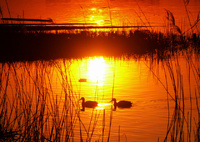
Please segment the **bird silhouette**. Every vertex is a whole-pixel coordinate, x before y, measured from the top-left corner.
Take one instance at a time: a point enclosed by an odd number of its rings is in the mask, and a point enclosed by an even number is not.
[[[85,101],[85,98],[83,97],[79,100],[82,100],[82,111],[86,110],[85,109],[85,107],[90,108],[94,108],[98,106],[98,102],[94,101]]]
[[[128,108],[132,107],[132,102],[128,101],[122,100],[118,102],[117,102],[115,98],[114,97],[111,101],[111,102],[114,101],[114,109],[116,109],[116,107],[121,108]]]
[[[87,79],[83,78],[79,79],[79,82],[87,82]]]

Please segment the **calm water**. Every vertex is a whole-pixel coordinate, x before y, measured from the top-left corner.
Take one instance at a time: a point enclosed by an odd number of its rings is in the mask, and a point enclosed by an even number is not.
[[[80,95],[85,97],[88,100],[97,100],[104,103],[110,102],[114,85],[114,92],[113,97],[119,100],[128,100],[133,102],[133,107],[129,109],[118,109],[113,112],[113,116],[111,134],[111,141],[116,141],[118,135],[119,127],[120,125],[120,131],[121,141],[142,141],[157,141],[158,137],[162,141],[166,134],[168,118],[168,107],[167,94],[164,88],[153,74],[154,72],[165,86],[165,74],[168,76],[168,85],[170,94],[174,97],[173,87],[170,81],[170,74],[163,72],[162,63],[152,65],[142,59],[140,61],[136,61],[133,59],[124,59],[104,58],[98,57],[100,58],[94,58],[84,59],[80,62],[76,60],[71,66],[72,70],[71,71],[74,76],[72,80],[76,85],[80,91]],[[188,73],[189,69],[187,61],[183,56],[178,58],[180,64],[181,74],[183,77],[183,82],[185,97],[186,110],[189,112],[190,106],[189,100]],[[86,109],[86,111],[81,113],[87,128],[87,122],[90,117],[91,109]],[[198,87],[192,74],[190,78],[192,89],[191,87],[192,93]],[[174,102],[170,97],[169,102],[169,113],[171,116],[174,109]],[[110,106],[106,108],[106,124],[109,124],[110,112]],[[101,127],[97,126],[95,135],[97,140],[99,135],[101,135]],[[85,78],[89,79],[88,82],[82,83],[77,83],[78,78]],[[197,116],[195,103],[193,102],[194,116]],[[172,60],[173,69],[176,69],[176,62]],[[176,78],[177,72],[174,70],[176,83],[178,81],[178,77]],[[152,73],[149,68],[150,66],[154,67]],[[195,102],[195,97],[193,96],[191,101]],[[102,125],[101,121],[97,124]],[[102,114],[99,119],[102,120]],[[195,60],[196,63],[200,61]],[[164,65],[166,70],[167,70],[166,66]]]
[[[56,115],[57,119],[63,116],[63,111],[66,101],[66,94],[70,95],[72,100],[73,98],[81,105],[81,102],[77,100],[81,97],[85,97],[86,100],[97,100],[101,105],[95,109],[86,108],[85,111],[80,111],[80,119],[82,123],[82,136],[85,141],[87,137],[87,134],[92,135],[92,141],[98,140],[102,141],[103,115],[105,109],[105,120],[104,141],[107,141],[110,121],[111,111],[112,115],[110,141],[116,141],[120,138],[121,141],[155,141],[159,140],[163,141],[167,131],[168,120],[171,120],[174,109],[175,102],[172,100],[175,96],[169,72],[171,71],[167,66],[168,61],[157,62],[151,63],[149,59],[137,59],[123,57],[119,58],[97,57],[88,57],[81,59],[59,60],[51,62],[45,62],[37,61],[30,63],[22,63],[20,62],[12,64],[10,70],[6,64],[2,69],[3,73],[2,78],[2,90],[1,95],[6,89],[6,81],[8,80],[7,94],[9,98],[8,104],[12,103],[17,104],[16,99],[23,104],[27,104],[33,101],[32,107],[32,111],[36,110],[35,105],[39,96],[47,93],[46,104],[46,108],[47,114],[57,111]],[[198,93],[199,78],[196,83],[195,78],[197,74],[192,71],[194,68],[188,64],[188,61],[193,61],[195,68],[199,69],[199,59],[194,57],[190,60],[186,60],[186,56],[179,56],[168,60],[171,65],[177,88],[178,96],[182,94],[179,88],[181,83],[183,87],[185,108],[185,113],[191,114],[193,118],[197,120],[197,115],[195,93],[195,89]],[[121,109],[117,108],[116,111],[112,111],[110,101],[113,97],[119,100],[128,100],[133,103],[133,107],[125,109]],[[80,141],[80,124],[75,113],[80,107],[75,105],[72,110],[71,115],[75,115],[73,141]],[[86,78],[88,82],[79,82],[79,78]],[[167,88],[172,98],[168,95],[161,83]],[[187,137],[187,128],[184,124],[184,132]],[[177,64],[176,59],[180,65],[180,68],[177,68]],[[179,72],[183,78],[180,82]],[[191,99],[192,103],[190,103],[190,94],[189,90],[191,90]],[[52,123],[47,121],[47,124],[52,125]],[[47,135],[49,130],[45,129]],[[9,79],[6,78],[9,72]],[[192,139],[195,137],[192,132]],[[54,108],[55,104],[60,104]],[[62,130],[68,129],[64,127]],[[53,119],[48,119],[53,122]],[[192,125],[195,123],[192,120]],[[98,124],[94,125],[95,121]],[[93,133],[91,131],[95,128]]]

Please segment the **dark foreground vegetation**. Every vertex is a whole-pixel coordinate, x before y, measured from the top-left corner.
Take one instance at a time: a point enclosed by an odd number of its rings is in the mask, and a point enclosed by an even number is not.
[[[194,48],[198,53],[200,44],[199,35],[194,33],[192,36],[184,36],[179,34],[154,32],[147,30],[131,30],[127,32],[123,31],[119,32],[118,31],[102,32],[93,31],[67,32],[58,33],[36,32],[24,32],[20,31],[14,32],[0,32],[0,41],[1,45],[0,60],[1,62],[8,61],[26,60],[30,60],[45,59],[43,60],[62,58],[74,58],[88,56],[96,56],[100,55],[105,56],[120,56],[125,54],[130,55],[136,54],[139,55],[157,53],[161,59],[164,53],[169,52],[175,52],[178,50],[184,50],[190,48]]]

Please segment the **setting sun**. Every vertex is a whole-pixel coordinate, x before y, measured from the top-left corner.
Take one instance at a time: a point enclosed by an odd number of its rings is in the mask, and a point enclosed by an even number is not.
[[[103,20],[99,20],[94,22],[97,23],[98,26],[103,26],[104,25],[104,21]]]
[[[104,24],[105,16],[102,12],[103,12],[102,9],[95,8],[91,8],[90,10],[91,12],[91,16],[90,14],[89,19],[90,21],[95,23],[99,26],[104,26],[105,22]]]

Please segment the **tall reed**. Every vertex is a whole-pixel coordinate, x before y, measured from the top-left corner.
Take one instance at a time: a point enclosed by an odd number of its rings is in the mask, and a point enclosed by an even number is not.
[[[0,102],[1,100],[0,111],[1,112],[0,119],[1,133],[5,136],[0,138],[4,140],[10,139],[20,141],[46,141],[44,140],[53,141],[68,141],[73,139],[74,128],[76,124],[79,107],[76,94],[72,93],[70,80],[66,81],[68,75],[58,66],[56,62],[43,62],[37,61],[32,63],[25,62],[19,63],[9,63],[1,64],[0,83],[1,81],[1,95]],[[55,89],[57,88],[53,88],[54,76],[57,76],[58,82],[62,84],[62,88],[60,94],[56,94]],[[60,74],[56,74],[55,70],[59,70]],[[67,69],[68,64],[65,64]],[[57,68],[53,67],[57,66]]]
[[[159,81],[165,90],[167,95],[168,117],[168,121],[166,135],[163,141],[189,141],[187,142],[195,141],[199,141],[200,119],[199,103],[200,97],[200,92],[199,59],[199,54],[189,51],[183,51],[181,56],[181,50],[172,56],[168,57],[163,60],[159,60],[159,58],[156,58],[158,64],[160,64],[163,69],[164,74],[164,80],[161,80],[159,73],[160,72],[156,72],[154,66],[151,64],[154,64],[154,61],[151,61],[149,66],[145,63],[155,78],[155,79]]]
[[[64,59],[62,60],[43,61],[2,63],[0,67],[0,136],[0,140],[5,141],[80,141],[92,141],[95,139],[104,141],[107,136],[109,141],[109,136],[106,135],[107,131],[105,123],[105,111],[93,109],[90,118],[89,125],[86,125],[81,116],[80,102],[79,104],[80,95],[74,90],[70,70],[71,62]],[[99,124],[99,119],[102,113],[102,128],[101,137],[97,138],[96,135],[96,128]],[[76,134],[79,130],[79,135]],[[110,122],[110,129],[111,127],[111,121]]]

